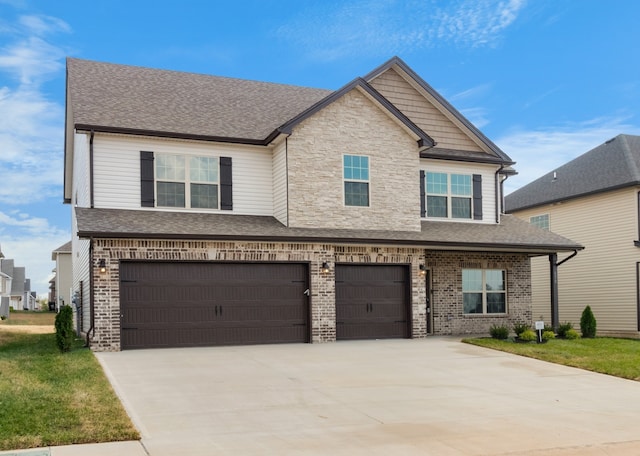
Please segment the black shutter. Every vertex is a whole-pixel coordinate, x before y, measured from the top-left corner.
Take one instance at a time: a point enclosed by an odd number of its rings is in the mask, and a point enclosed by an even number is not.
[[[141,207],[155,207],[154,177],[154,153],[150,151],[140,151],[140,158],[141,182]]]
[[[426,200],[425,179],[425,172],[424,170],[420,170],[420,205],[421,217],[426,217]]]
[[[223,210],[232,210],[233,208],[232,176],[232,161],[231,157],[220,157],[220,193],[221,203],[220,208]]]
[[[473,216],[474,220],[483,220],[482,205],[482,175],[474,174],[472,179],[473,181]]]

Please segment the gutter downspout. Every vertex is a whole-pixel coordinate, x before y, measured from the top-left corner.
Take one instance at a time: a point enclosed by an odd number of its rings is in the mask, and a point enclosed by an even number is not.
[[[550,268],[550,292],[552,325],[555,331],[557,332],[559,325],[558,289],[558,274],[557,270],[559,266],[563,264],[577,255],[578,251],[574,250],[572,254],[559,262],[557,260],[557,253],[549,254]]]
[[[499,224],[500,222],[500,215],[502,211],[502,203],[501,205],[502,197],[502,182],[499,181],[499,174],[505,167],[502,163],[500,167],[495,174],[495,181],[496,215],[496,223]]]
[[[89,174],[90,184],[89,182],[90,198],[90,208],[94,208],[94,150],[93,146],[94,138],[94,130],[92,129],[90,133],[89,150],[89,168],[90,166]]]
[[[90,261],[89,270],[89,300],[90,322],[90,326],[86,333],[86,340],[85,347],[90,347],[90,338],[91,332],[95,337],[95,324],[94,301],[94,280],[93,269],[94,262],[93,241],[93,237],[89,238],[90,243],[89,250],[89,263]]]

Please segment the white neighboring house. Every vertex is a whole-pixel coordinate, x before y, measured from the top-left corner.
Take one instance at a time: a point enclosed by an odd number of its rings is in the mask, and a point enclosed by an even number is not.
[[[55,311],[59,310],[64,304],[71,305],[71,293],[73,273],[72,268],[72,251],[71,240],[63,245],[52,251],[52,259],[56,264],[54,271],[56,275],[52,278],[54,294],[51,299],[55,304]]]

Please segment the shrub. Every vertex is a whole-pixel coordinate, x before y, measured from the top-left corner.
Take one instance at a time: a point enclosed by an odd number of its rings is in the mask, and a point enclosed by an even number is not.
[[[553,331],[545,330],[542,334],[542,339],[543,341],[547,341],[555,338],[555,334]]]
[[[579,338],[579,334],[575,329],[571,328],[572,329],[567,330],[564,337],[568,340],[574,340],[578,338]]]
[[[495,325],[495,324],[490,327],[490,333],[491,337],[495,339],[504,340],[508,338],[509,336],[509,330],[508,326],[504,325]]]
[[[530,329],[530,326],[524,323],[514,323],[513,325],[513,329],[517,337],[518,337],[525,331]]]
[[[530,329],[526,329],[518,336],[521,341],[528,342],[536,341],[537,340],[537,336],[535,332],[534,331]]]
[[[582,314],[580,322],[580,326],[583,338],[594,338],[596,335],[596,320],[590,307],[587,305],[584,310]]]
[[[573,324],[570,322],[566,322],[564,323],[559,325],[558,330],[558,337],[561,338],[566,338],[566,335],[568,331],[573,329]]]
[[[75,337],[75,333],[73,329],[73,315],[72,308],[67,305],[63,305],[60,310],[55,319],[56,342],[61,352],[69,352]]]

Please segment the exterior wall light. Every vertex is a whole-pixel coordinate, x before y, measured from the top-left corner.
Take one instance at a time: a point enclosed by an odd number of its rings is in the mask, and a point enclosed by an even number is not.
[[[105,273],[107,269],[106,267],[106,263],[105,259],[100,259],[98,263],[98,265],[100,273]]]
[[[422,276],[426,275],[427,269],[424,264],[420,264],[419,267],[419,274]]]
[[[330,271],[330,267],[328,263],[327,262],[323,262],[321,268],[321,272],[324,273],[329,273]]]

